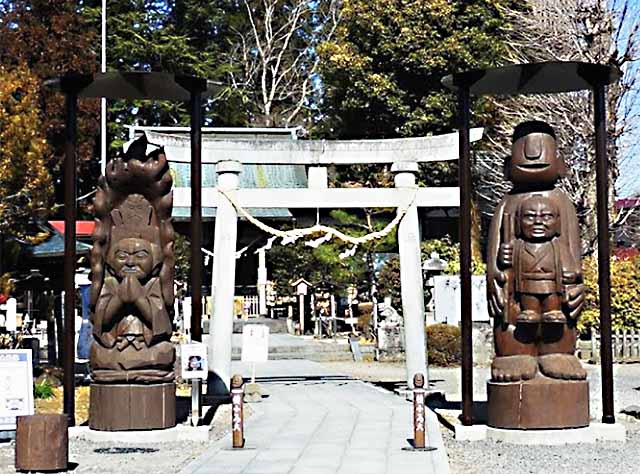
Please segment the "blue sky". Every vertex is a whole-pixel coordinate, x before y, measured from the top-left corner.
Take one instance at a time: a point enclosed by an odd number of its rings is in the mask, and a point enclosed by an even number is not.
[[[616,184],[617,194],[621,197],[627,197],[640,192],[640,83],[634,87],[624,105],[631,113],[631,127],[624,137],[620,144],[619,166],[620,174]],[[628,10],[626,19],[623,23],[618,40],[619,50],[622,51],[633,29],[640,21],[640,0],[612,0],[613,8],[620,10],[626,3]],[[624,73],[629,77],[639,76],[639,61],[634,57],[625,67]],[[635,41],[640,41],[640,38]]]

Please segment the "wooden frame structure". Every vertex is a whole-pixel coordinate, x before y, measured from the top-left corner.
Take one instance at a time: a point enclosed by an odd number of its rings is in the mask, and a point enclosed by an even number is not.
[[[605,87],[617,81],[621,74],[619,70],[611,66],[579,62],[545,62],[509,66],[498,68],[468,71],[447,76],[442,81],[444,85],[458,94],[458,110],[460,125],[460,162],[459,171],[460,193],[460,238],[462,321],[462,424],[473,425],[473,379],[471,299],[471,223],[470,219],[472,187],[471,183],[469,130],[470,126],[470,96],[497,95],[538,94],[572,92],[591,89],[593,96],[596,163],[598,252],[601,349],[601,370],[603,410],[603,423],[615,423],[614,409],[611,334],[610,257],[608,203],[609,190],[608,175]]]
[[[216,88],[212,81],[192,76],[150,72],[109,72],[92,74],[70,74],[46,81],[45,86],[65,94],[64,212],[65,218],[64,297],[64,349],[63,412],[67,415],[70,427],[75,425],[74,337],[75,333],[74,311],[75,305],[75,289],[74,280],[76,265],[76,190],[77,106],[79,98],[134,99],[167,100],[183,101],[189,104],[191,123],[191,161],[196,165],[191,167],[191,181],[197,184],[191,188],[191,204],[192,208],[191,233],[193,242],[191,260],[193,270],[191,275],[192,297],[201,299],[202,277],[201,236],[202,232],[201,189],[201,148],[202,98]],[[201,317],[201,306],[194,305],[192,319],[198,321]],[[192,334],[192,340],[202,340],[199,323]]]

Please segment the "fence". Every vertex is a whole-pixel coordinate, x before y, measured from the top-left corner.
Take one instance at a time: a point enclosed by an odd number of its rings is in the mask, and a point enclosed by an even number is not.
[[[613,361],[619,363],[636,362],[640,362],[640,330],[636,329],[634,330],[616,330],[612,335],[612,347]],[[599,363],[600,355],[600,335],[593,331],[591,341],[591,346],[592,360]]]
[[[242,314],[249,317],[260,316],[259,301],[259,297],[256,295],[251,295],[249,296],[241,296],[242,300]]]

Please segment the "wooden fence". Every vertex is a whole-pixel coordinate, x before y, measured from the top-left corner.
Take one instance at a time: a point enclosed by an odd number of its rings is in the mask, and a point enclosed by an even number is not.
[[[258,316],[260,315],[259,304],[259,297],[256,295],[252,295],[250,296],[243,296],[243,315],[251,317]]]
[[[612,333],[612,349],[613,361],[619,363],[636,362],[640,362],[640,330],[617,330]],[[592,360],[599,363],[600,357],[600,335],[592,330],[591,347]]]

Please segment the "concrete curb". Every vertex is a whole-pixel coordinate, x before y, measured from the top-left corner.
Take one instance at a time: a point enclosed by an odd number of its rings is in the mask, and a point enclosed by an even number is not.
[[[463,426],[459,424],[455,425],[455,439],[461,441],[481,441],[485,439],[520,445],[559,445],[583,443],[591,444],[602,441],[613,441],[625,443],[626,439],[626,429],[624,425],[618,423],[614,424],[592,423],[589,427],[561,430],[522,430],[493,428],[486,425]]]
[[[443,441],[440,429],[440,424],[436,413],[427,407],[425,414],[427,433],[427,445],[433,447],[437,448],[437,450],[430,453],[434,470],[432,471],[435,473],[449,474],[450,470],[449,461],[446,448]]]
[[[178,425],[174,427],[162,430],[119,431],[102,431],[92,430],[87,426],[77,426],[68,428],[69,439],[82,439],[93,442],[107,442],[130,443],[138,444],[172,442],[177,441],[184,441],[205,442],[209,441],[210,430],[211,426],[202,426],[194,427],[186,425]]]

